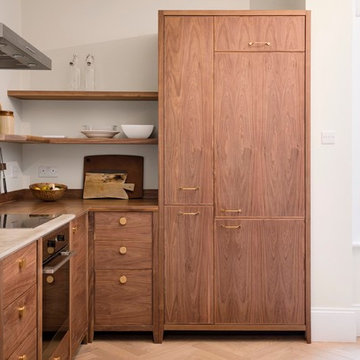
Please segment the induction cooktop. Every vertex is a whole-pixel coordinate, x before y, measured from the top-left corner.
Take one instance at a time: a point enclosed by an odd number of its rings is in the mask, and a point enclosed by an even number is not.
[[[47,222],[59,216],[60,215],[50,214],[0,214],[0,228],[6,229],[11,228],[15,229],[26,228],[34,228]]]

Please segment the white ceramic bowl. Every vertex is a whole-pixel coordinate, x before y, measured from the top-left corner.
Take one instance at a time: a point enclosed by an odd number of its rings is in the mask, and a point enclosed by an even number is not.
[[[125,135],[129,138],[149,138],[154,129],[154,125],[121,125],[121,127]]]

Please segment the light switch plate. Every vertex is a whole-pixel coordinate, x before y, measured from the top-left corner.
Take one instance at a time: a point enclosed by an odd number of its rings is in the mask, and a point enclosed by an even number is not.
[[[331,145],[335,144],[336,136],[336,135],[335,131],[322,131],[321,134],[321,143],[325,145]]]

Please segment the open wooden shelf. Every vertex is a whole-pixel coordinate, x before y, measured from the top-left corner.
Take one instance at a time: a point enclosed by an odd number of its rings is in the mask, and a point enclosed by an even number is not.
[[[159,143],[157,138],[140,139],[120,138],[110,138],[112,139],[104,138],[50,138],[38,136],[26,135],[0,135],[0,142],[16,143],[29,144],[74,144],[113,144],[118,145],[122,144],[126,145],[137,144],[150,145]]]
[[[26,90],[8,90],[8,96],[13,98],[25,100],[85,100],[92,101],[96,100],[101,101],[117,100],[130,101],[154,101],[158,100],[158,93],[156,92],[142,91],[144,92],[134,91],[48,91]]]

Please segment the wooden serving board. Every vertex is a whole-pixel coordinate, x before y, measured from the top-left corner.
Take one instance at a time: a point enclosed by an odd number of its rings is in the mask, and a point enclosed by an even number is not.
[[[135,198],[143,198],[143,157],[139,156],[121,155],[92,155],[84,157],[84,162],[83,185],[85,181],[85,175],[87,172],[98,173],[127,173],[126,183],[130,183],[135,184],[134,191],[127,192],[130,199]]]

